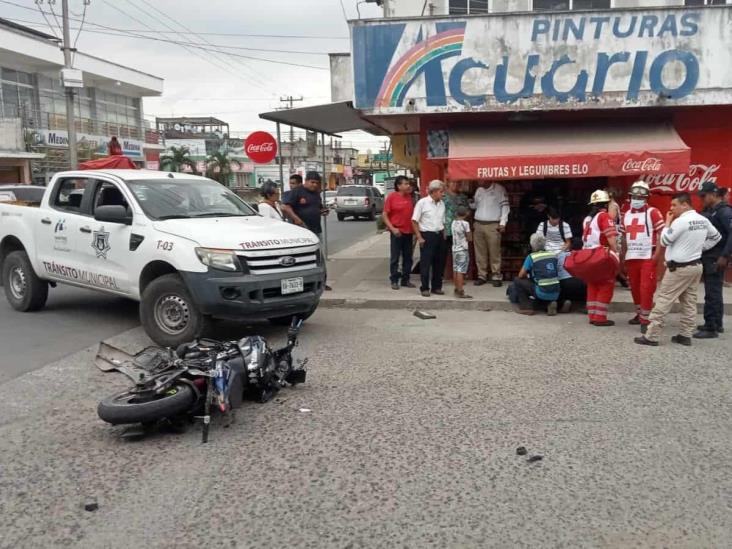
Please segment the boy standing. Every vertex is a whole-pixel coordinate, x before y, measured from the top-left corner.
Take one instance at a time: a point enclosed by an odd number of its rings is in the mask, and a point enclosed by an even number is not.
[[[456,219],[453,220],[451,226],[454,281],[455,293],[456,297],[470,299],[473,297],[465,294],[464,287],[464,277],[468,270],[470,259],[468,243],[472,241],[472,236],[469,223],[466,220],[470,211],[464,206],[459,206],[456,210]]]

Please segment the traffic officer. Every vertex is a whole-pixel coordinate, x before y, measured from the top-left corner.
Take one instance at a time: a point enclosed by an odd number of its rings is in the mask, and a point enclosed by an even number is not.
[[[665,257],[668,270],[664,276],[657,293],[654,307],[650,315],[650,322],[646,334],[633,340],[639,345],[658,346],[666,316],[670,313],[677,298],[681,307],[681,333],[672,338],[672,342],[691,347],[697,311],[697,289],[702,273],[701,257],[703,252],[712,248],[721,240],[721,236],[708,219],[697,213],[693,207],[688,193],[681,193],[674,196],[661,237],[661,244],[666,247]]]
[[[698,327],[698,331],[693,338],[700,339],[717,338],[719,333],[723,332],[723,317],[724,313],[723,292],[724,277],[732,251],[732,239],[730,235],[732,231],[732,208],[723,200],[728,189],[718,187],[715,182],[705,182],[699,192],[699,196],[703,199],[705,207],[701,214],[708,219],[718,231],[722,238],[716,246],[704,252],[702,256],[703,278],[705,289],[704,324]]]
[[[645,332],[649,323],[649,317],[653,304],[653,298],[656,290],[657,280],[656,276],[658,259],[657,248],[660,233],[664,226],[664,218],[657,208],[647,205],[651,190],[646,182],[639,180],[632,185],[630,191],[630,209],[621,217],[622,253],[623,265],[629,279],[634,303],[636,307],[636,316],[630,320],[628,324],[641,326],[641,332]]]

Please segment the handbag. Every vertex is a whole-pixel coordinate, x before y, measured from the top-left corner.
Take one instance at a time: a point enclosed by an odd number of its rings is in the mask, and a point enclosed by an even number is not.
[[[618,255],[606,248],[600,247],[599,248],[587,249],[573,251],[565,260],[564,267],[572,276],[581,280],[588,284],[604,282],[614,280],[620,270],[620,261]]]

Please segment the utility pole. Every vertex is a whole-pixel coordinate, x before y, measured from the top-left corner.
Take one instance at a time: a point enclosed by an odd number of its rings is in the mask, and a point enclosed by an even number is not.
[[[76,134],[74,104],[74,89],[69,87],[64,81],[66,101],[66,113],[70,166],[72,170],[78,169],[77,141]],[[72,65],[69,20],[69,13],[68,0],[62,0],[63,41],[63,45],[64,63],[65,69],[72,69]]]
[[[294,171],[294,130],[293,126],[290,126],[290,149],[289,162],[290,176]],[[290,96],[280,98],[280,102],[288,103],[288,106],[284,107],[285,110],[289,110],[293,108],[293,103],[296,102],[303,101],[303,97],[294,97],[290,95]]]

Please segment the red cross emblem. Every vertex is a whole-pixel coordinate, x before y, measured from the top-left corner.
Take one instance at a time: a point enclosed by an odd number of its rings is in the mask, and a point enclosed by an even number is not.
[[[626,231],[629,236],[629,240],[636,240],[638,234],[646,231],[646,228],[644,224],[641,224],[638,218],[634,218],[632,223],[626,227]]]

